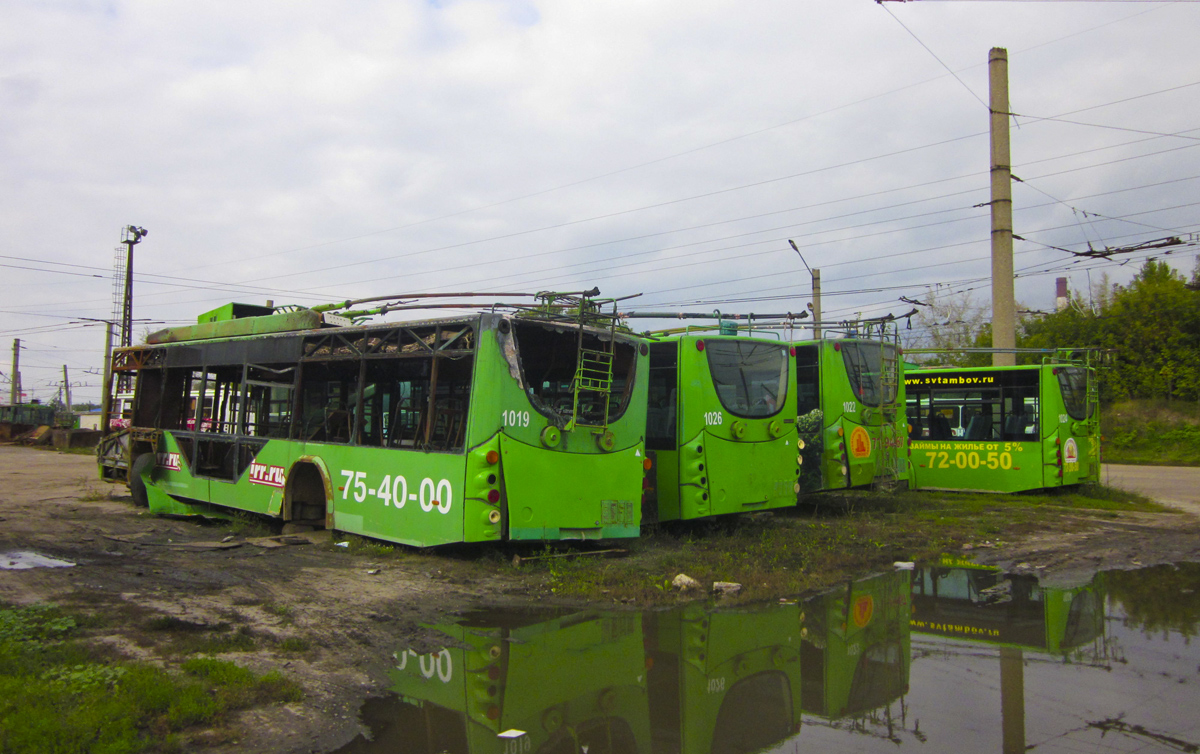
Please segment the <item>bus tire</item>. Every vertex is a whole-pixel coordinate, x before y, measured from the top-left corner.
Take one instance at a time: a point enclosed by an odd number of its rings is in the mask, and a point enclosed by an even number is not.
[[[128,486],[135,505],[139,507],[148,507],[149,503],[145,482],[142,476],[143,472],[154,465],[156,456],[152,453],[144,453],[138,456],[131,467]]]

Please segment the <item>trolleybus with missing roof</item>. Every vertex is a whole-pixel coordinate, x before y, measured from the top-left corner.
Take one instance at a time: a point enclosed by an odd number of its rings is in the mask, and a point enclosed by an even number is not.
[[[650,354],[646,441],[652,467],[644,500],[643,520],[647,522],[696,519],[711,516],[794,506],[797,472],[794,373],[789,346],[775,333],[738,332],[736,322],[724,320],[717,329],[709,327],[689,328],[683,332],[648,334]],[[629,313],[628,318],[649,317],[650,313]],[[718,315],[732,320],[742,315]]]
[[[911,480],[915,488],[1013,492],[1098,481],[1099,475],[1099,417],[1096,369],[1087,362],[1057,355],[1038,365],[967,368],[905,368]]]
[[[841,489],[906,481],[904,388],[900,375],[900,349],[893,318],[846,323],[823,330],[820,339],[793,342],[796,367],[797,401],[797,427],[802,445],[799,495],[815,491]]]
[[[545,295],[543,306],[397,323],[353,324],[313,309],[286,311],[234,304],[201,316],[198,325],[155,332],[147,344],[116,350],[111,364],[116,383],[132,381],[135,395],[127,427],[104,438],[98,450],[102,478],[129,483],[135,499],[155,512],[189,514],[225,507],[420,547],[456,542],[636,537],[639,533],[644,454],[647,346],[615,326],[615,316],[600,316],[593,298]]]

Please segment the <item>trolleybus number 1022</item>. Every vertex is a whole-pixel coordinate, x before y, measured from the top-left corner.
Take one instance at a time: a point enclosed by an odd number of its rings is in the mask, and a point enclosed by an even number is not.
[[[944,451],[926,451],[928,468],[939,468],[946,469],[952,466],[959,469],[977,469],[983,466],[991,470],[1012,470],[1013,462],[1011,453],[1005,452],[988,452],[983,456],[976,452],[968,452],[960,451],[952,455]]]
[[[366,471],[341,470],[341,474],[347,483],[341,488],[343,500],[348,500],[353,489],[353,499],[361,504],[371,495],[383,501],[384,506],[392,505],[397,508],[403,508],[407,502],[418,502],[423,511],[429,512],[436,508],[440,513],[445,514],[450,511],[453,497],[451,483],[448,479],[434,480],[426,477],[420,481],[417,492],[411,492],[406,478],[401,475],[385,475],[380,483],[374,487],[368,487]]]

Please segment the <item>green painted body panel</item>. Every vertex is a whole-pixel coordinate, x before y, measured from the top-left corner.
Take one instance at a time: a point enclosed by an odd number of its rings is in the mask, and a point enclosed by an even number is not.
[[[654,477],[655,493],[657,497],[657,515],[659,519],[664,521],[679,520],[681,516],[680,504],[681,500],[681,491],[679,485],[680,459],[682,454],[678,451],[660,450],[654,451],[656,456]]]
[[[327,494],[326,523],[337,530],[414,546],[513,539],[610,538],[639,536],[643,473],[647,358],[637,349],[634,377],[625,411],[602,428],[580,426],[571,431],[560,430],[560,440],[551,447],[541,440],[547,428],[561,427],[562,420],[541,411],[523,381],[513,336],[496,327],[502,318],[488,314],[476,321],[477,340],[461,451],[432,451],[286,439],[247,438],[258,449],[237,480],[218,478],[211,471],[193,469],[180,443],[223,443],[231,449],[241,441],[229,435],[163,430],[157,439],[157,464],[144,474],[152,512],[180,514],[207,513],[209,504],[271,516],[288,517],[286,486],[302,463],[318,469]],[[259,317],[212,322],[214,326],[272,318]],[[489,492],[499,492],[499,499],[489,503]]]
[[[723,749],[721,743],[752,741],[756,746],[743,749],[747,751],[770,745],[797,731],[801,721],[801,614],[797,605],[777,605],[733,611],[719,611],[692,603],[679,610],[650,616],[651,680],[652,720],[664,718],[678,720],[678,730],[657,731],[656,737],[671,741],[667,750],[688,754],[702,754]],[[720,714],[724,706],[743,711],[747,690],[758,684],[758,693],[752,693],[755,704],[742,715]],[[656,705],[676,703],[676,710],[655,710]]]
[[[1033,576],[1006,573],[1000,568],[982,565],[954,556],[943,556],[937,566],[919,568],[913,573],[912,632],[966,641],[1013,647],[1054,655],[1064,656],[1104,637],[1104,574],[1098,574],[1087,582],[1070,587],[1042,587]]]
[[[321,327],[322,314],[309,310],[298,311],[255,317],[248,317],[236,319],[217,319],[212,321],[164,329],[150,334],[146,342],[153,345],[190,341],[232,338],[302,330],[311,330]]]
[[[667,336],[659,340],[678,343],[675,414],[677,447],[672,451],[657,451],[655,483],[659,521],[680,520],[785,507],[795,505],[795,486],[798,473],[795,416],[795,371],[791,358],[787,359],[786,394],[772,414],[760,417],[739,416],[728,409],[718,396],[706,353],[697,347],[698,342],[747,341],[762,343],[786,349],[787,345],[773,339],[726,336],[705,333]]]
[[[500,445],[502,461],[508,486],[529,491],[519,497],[510,496],[509,529],[511,539],[595,539],[638,536],[640,532],[640,500],[644,450],[640,442],[632,448],[605,454],[602,475],[594,455],[573,454],[525,444],[503,435]]]
[[[905,397],[902,375],[898,374],[895,400],[880,406],[865,405],[855,393],[840,347],[846,343],[861,344],[864,348],[879,349],[884,345],[879,341],[856,339],[825,339],[794,342],[795,347],[816,346],[819,358],[819,408],[798,417],[797,426],[803,443],[800,497],[812,492],[841,489],[870,485],[890,475],[889,469],[894,469],[895,478],[906,481],[909,475],[904,447],[907,431],[904,413]]]
[[[927,380],[991,379],[997,375],[1020,372],[1037,378],[1038,414],[1036,426],[1030,426],[1030,439],[1021,441],[1008,439],[997,429],[991,438],[969,440],[961,437],[946,439],[910,438],[910,482],[914,488],[981,491],[1009,493],[1096,481],[1099,477],[1099,419],[1075,420],[1068,413],[1053,364],[1001,368],[925,369],[905,370],[912,400],[917,401],[919,395],[928,394]]]
[[[627,733],[638,746],[637,750],[649,754],[650,726],[642,631],[636,615],[575,614],[530,625],[501,628],[449,625],[435,626],[461,647],[448,647],[434,654],[419,654],[409,649],[396,652],[397,665],[390,673],[392,688],[405,702],[422,707],[431,706],[460,714],[465,724],[467,751],[474,754],[532,752],[575,731],[609,722]],[[513,750],[514,740],[497,737],[511,729],[526,732]]]
[[[910,624],[911,571],[895,571],[855,581],[805,601],[802,607],[807,617],[802,657],[804,690],[802,707],[806,713],[833,719],[862,716],[899,698],[907,692],[911,659]]]

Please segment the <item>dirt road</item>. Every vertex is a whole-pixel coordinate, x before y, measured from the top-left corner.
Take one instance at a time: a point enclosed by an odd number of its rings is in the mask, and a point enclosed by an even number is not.
[[[1142,494],[1165,505],[1200,517],[1200,468],[1188,467],[1113,465],[1102,466],[1102,481],[1106,484]]]
[[[229,528],[194,521],[151,517],[126,498],[110,500],[108,494],[126,495],[126,488],[97,482],[94,458],[0,444],[0,553],[29,551],[74,563],[75,567],[0,570],[0,602],[23,604],[45,601],[102,613],[114,625],[111,641],[133,656],[152,659],[170,651],[173,635],[152,629],[166,616],[186,621],[190,628],[218,637],[240,631],[254,637],[256,650],[225,655],[259,672],[277,668],[303,685],[307,696],[303,702],[248,713],[240,722],[245,735],[235,744],[188,748],[212,752],[303,752],[332,750],[360,732],[356,714],[368,694],[384,685],[385,662],[398,647],[442,646],[444,637],[431,635],[420,626],[486,600],[501,599],[514,586],[497,578],[479,578],[477,566],[467,584],[465,561],[417,554],[377,558],[325,544],[284,546],[267,549],[247,544],[244,536],[231,536]],[[292,656],[272,651],[286,638],[302,638],[312,649]]]

